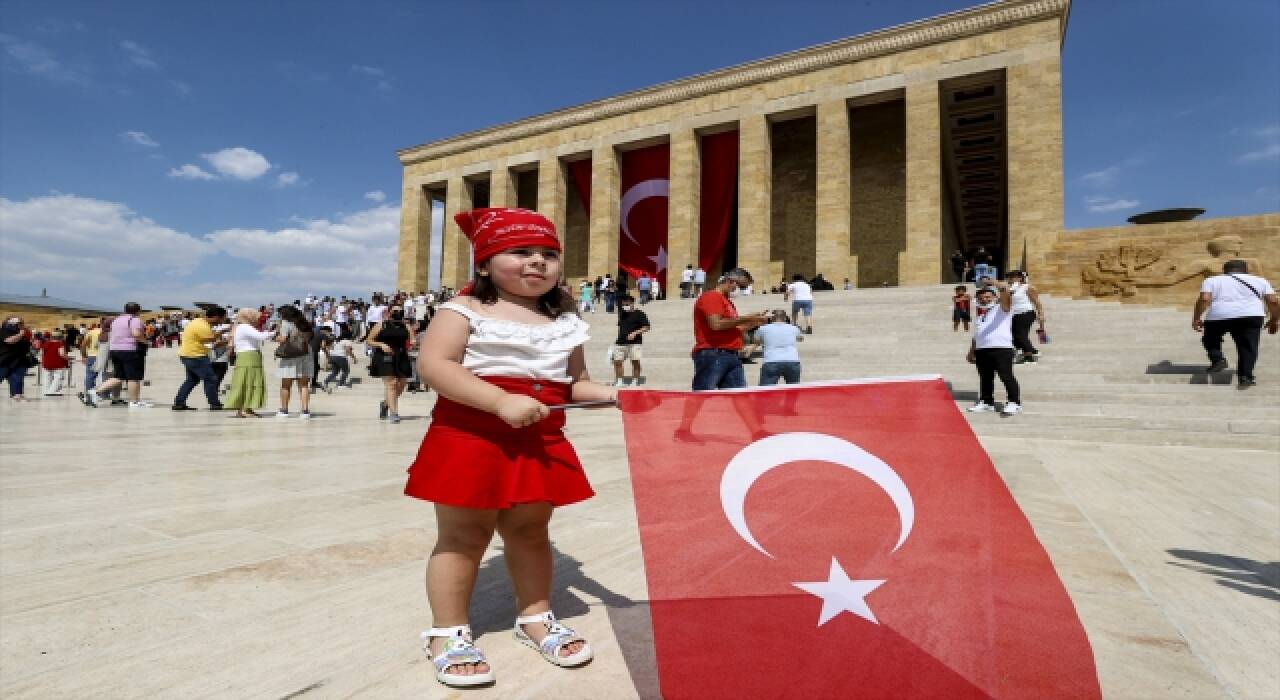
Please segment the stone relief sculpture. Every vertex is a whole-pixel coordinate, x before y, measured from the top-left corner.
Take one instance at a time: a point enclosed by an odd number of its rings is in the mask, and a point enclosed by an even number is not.
[[[1262,274],[1261,265],[1254,259],[1240,257],[1244,242],[1238,235],[1223,235],[1211,239],[1207,244],[1208,256],[1185,262],[1165,260],[1167,251],[1149,246],[1121,245],[1101,253],[1093,265],[1083,268],[1081,274],[1085,292],[1093,296],[1134,296],[1140,287],[1168,287],[1193,278],[1203,278],[1221,273],[1223,263],[1235,259],[1245,259],[1252,274]]]

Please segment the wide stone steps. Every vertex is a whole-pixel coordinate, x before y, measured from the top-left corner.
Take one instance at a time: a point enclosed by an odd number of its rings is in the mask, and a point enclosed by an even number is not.
[[[1244,392],[1236,391],[1234,371],[1207,375],[1198,336],[1190,330],[1188,312],[1057,298],[1043,296],[1052,342],[1043,345],[1040,363],[1016,366],[1026,412],[1013,417],[988,414],[965,414],[979,436],[1151,445],[1212,445],[1228,439],[1234,448],[1280,450],[1280,336],[1263,336],[1262,359],[1256,371],[1261,385]],[[978,376],[965,357],[970,335],[950,330],[949,286],[826,292],[815,294],[815,331],[799,345],[805,382],[867,377],[936,374],[947,380],[960,408],[967,408],[976,397]],[[644,306],[654,330],[645,337],[643,368],[647,387],[686,390],[691,379],[692,300],[669,299]],[[609,379],[613,373],[605,353],[615,334],[613,316],[602,312],[586,315],[594,337],[586,348],[589,369],[596,378]],[[778,295],[755,295],[734,300],[741,313],[791,306]],[[758,382],[759,363],[745,366],[749,384]],[[1234,362],[1234,352],[1228,341],[1228,357]],[[997,399],[1004,397],[998,384]]]

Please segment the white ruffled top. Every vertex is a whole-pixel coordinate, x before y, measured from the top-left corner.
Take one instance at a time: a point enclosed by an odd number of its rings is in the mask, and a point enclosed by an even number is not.
[[[447,302],[438,307],[461,314],[469,320],[470,334],[463,360],[463,366],[479,376],[508,376],[567,383],[571,381],[568,372],[568,359],[573,350],[589,340],[588,324],[575,314],[567,313],[548,323],[533,324],[487,317],[457,303]]]

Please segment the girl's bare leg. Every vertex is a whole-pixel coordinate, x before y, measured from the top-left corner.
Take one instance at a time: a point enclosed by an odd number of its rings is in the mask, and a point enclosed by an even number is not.
[[[450,627],[468,623],[469,608],[479,566],[495,530],[499,511],[463,508],[436,504],[435,508],[438,530],[437,542],[429,558],[426,569],[426,591],[434,627]],[[488,672],[488,664],[460,664],[450,668],[451,672],[467,675]],[[442,651],[445,639],[433,638],[430,646],[433,657]]]

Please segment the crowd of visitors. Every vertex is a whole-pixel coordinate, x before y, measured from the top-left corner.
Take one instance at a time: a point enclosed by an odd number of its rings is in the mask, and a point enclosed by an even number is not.
[[[364,354],[370,375],[383,381],[378,417],[398,424],[403,393],[430,388],[418,378],[414,362],[429,322],[456,291],[446,289],[372,294],[367,302],[363,298],[308,295],[289,304],[239,308],[231,319],[223,306],[205,305],[203,314],[188,312],[166,313],[143,319],[138,305],[130,302],[120,315],[34,334],[18,317],[5,321],[0,346],[0,373],[15,401],[25,400],[25,377],[32,368],[40,369],[44,396],[60,396],[73,382],[70,373],[78,355],[84,367],[84,390],[77,394],[87,406],[124,405],[137,410],[154,405],[141,397],[149,349],[176,346],[185,377],[173,400],[172,411],[198,410],[187,402],[197,386],[202,387],[208,410],[235,409],[234,417],[258,417],[266,402],[267,373],[279,381],[277,417],[310,419],[312,393],[352,388],[352,374]],[[813,332],[814,290],[832,288],[820,274],[809,280],[798,273],[766,291],[782,294],[791,307],[740,317],[732,299],[753,292],[753,277],[741,267],[727,271],[708,289],[705,270],[690,264],[680,273],[680,298],[693,300],[693,390],[747,387],[744,366],[763,354],[758,383],[763,386],[801,381],[799,341]],[[1031,335],[1047,343],[1046,313],[1038,291],[1021,270],[1010,270],[998,282],[990,253],[980,248],[969,254],[957,250],[951,258],[957,277],[976,281],[972,297],[967,284],[956,284],[950,303],[953,332],[974,330],[969,357],[980,375],[980,392],[972,412],[995,411],[994,380],[998,377],[1006,388],[1005,414],[1022,411],[1013,365],[1036,363],[1042,353]],[[1204,280],[1191,326],[1200,332],[1213,374],[1229,367],[1221,348],[1223,337],[1230,335],[1237,348],[1237,375],[1240,388],[1253,387],[1261,329],[1276,333],[1280,307],[1269,281],[1249,272],[1245,260],[1227,261],[1223,273]],[[654,329],[642,306],[664,298],[659,280],[644,274],[631,278],[626,273],[581,280],[575,289],[560,287],[582,316],[602,310],[616,316],[616,338],[607,351],[616,386],[642,385],[643,337]],[[263,343],[276,343],[271,365],[263,361]],[[296,394],[297,412],[290,411]]]

